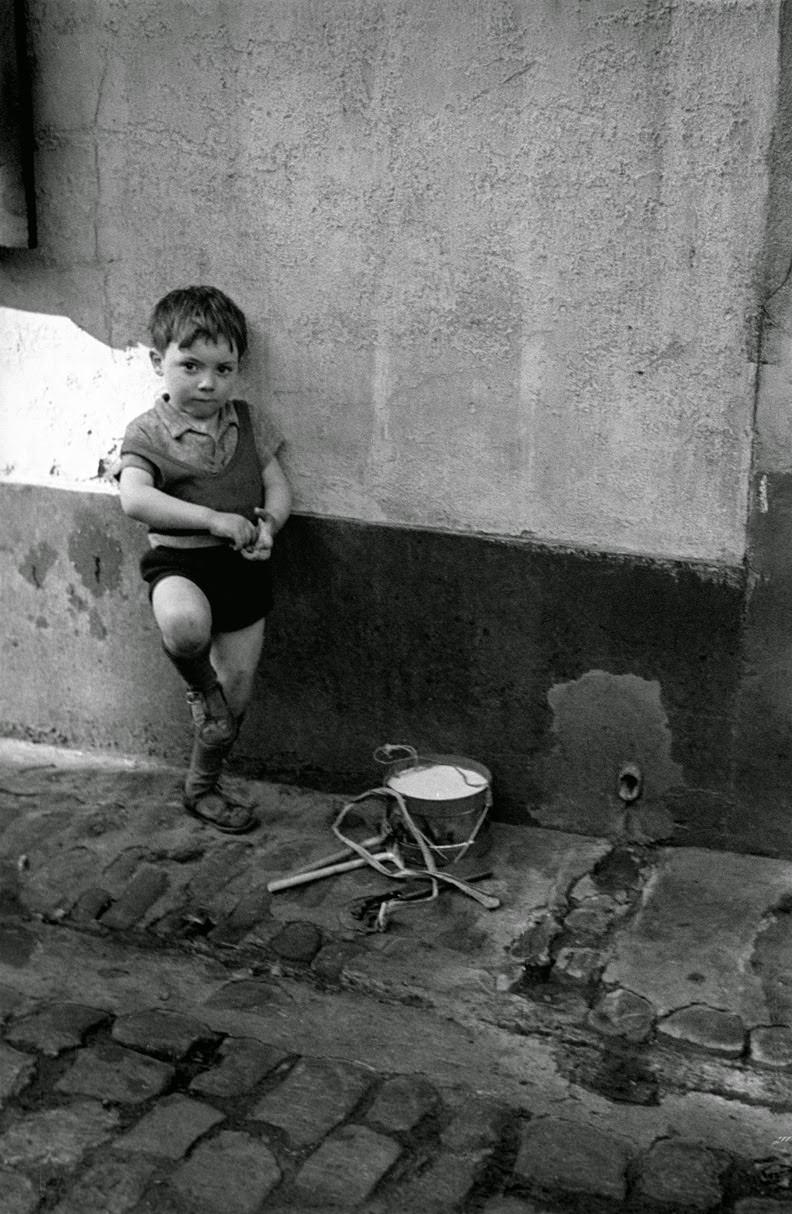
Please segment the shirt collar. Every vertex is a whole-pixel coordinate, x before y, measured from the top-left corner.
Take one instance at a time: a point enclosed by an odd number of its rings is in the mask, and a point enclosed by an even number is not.
[[[191,416],[176,408],[165,393],[156,398],[154,409],[160,419],[166,427],[172,438],[178,439],[188,432],[207,433],[200,425],[196,425],[195,420]],[[231,426],[239,426],[237,412],[233,401],[229,401],[221,407],[219,414],[217,439]]]

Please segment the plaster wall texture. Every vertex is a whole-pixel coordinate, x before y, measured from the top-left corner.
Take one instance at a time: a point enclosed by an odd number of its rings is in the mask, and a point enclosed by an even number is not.
[[[792,258],[792,12],[786,5],[782,10],[779,50],[780,67],[778,109],[769,155],[770,183],[764,265],[761,352],[757,390],[755,449],[755,466],[758,482],[753,504],[760,513],[766,514],[771,505],[767,479],[792,473],[792,411],[789,406],[792,389],[792,283],[790,273]]]
[[[738,564],[744,554],[761,253],[768,187],[766,164],[777,94],[778,1],[519,0],[191,0],[29,0],[29,37],[34,60],[38,250],[0,252],[5,325],[0,348],[2,468],[10,479],[89,483],[131,416],[149,403],[142,326],[156,296],[185,281],[212,281],[233,294],[253,322],[250,394],[268,397],[291,441],[287,461],[301,511],[371,522],[431,526],[651,555]]]
[[[759,370],[757,385],[753,476],[749,530],[748,566],[750,573],[743,656],[744,670],[735,735],[738,741],[736,773],[738,787],[752,797],[752,821],[777,817],[777,805],[788,805],[792,760],[792,465],[792,285],[789,274],[792,261],[792,9],[787,3],[781,10],[779,53],[780,68],[778,110],[769,156],[770,173]]]

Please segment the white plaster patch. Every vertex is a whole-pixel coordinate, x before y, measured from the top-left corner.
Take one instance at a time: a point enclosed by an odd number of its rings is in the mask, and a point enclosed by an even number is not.
[[[0,475],[3,479],[33,483],[80,483],[100,480],[100,462],[117,453],[127,422],[152,404],[156,382],[149,365],[147,349],[142,345],[118,351],[91,336],[66,317],[2,308],[0,312],[0,366],[2,370],[2,409],[0,415]]]

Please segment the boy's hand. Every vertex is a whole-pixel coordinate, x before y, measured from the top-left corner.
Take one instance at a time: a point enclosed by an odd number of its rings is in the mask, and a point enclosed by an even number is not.
[[[254,542],[242,549],[242,554],[246,559],[255,560],[266,560],[270,558],[274,541],[274,533],[271,518],[263,509],[256,508],[257,520],[257,532]]]
[[[212,516],[209,528],[210,534],[218,538],[228,540],[235,550],[243,550],[257,541],[257,530],[256,526],[240,515],[232,513],[214,512]]]

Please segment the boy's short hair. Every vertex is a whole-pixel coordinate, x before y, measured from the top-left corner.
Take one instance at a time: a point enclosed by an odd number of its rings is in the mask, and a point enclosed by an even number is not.
[[[214,342],[223,337],[242,359],[248,347],[247,325],[244,314],[228,296],[218,289],[210,286],[191,286],[173,290],[158,301],[151,315],[148,328],[153,346],[162,355],[172,342],[181,348],[186,348],[199,338]]]

